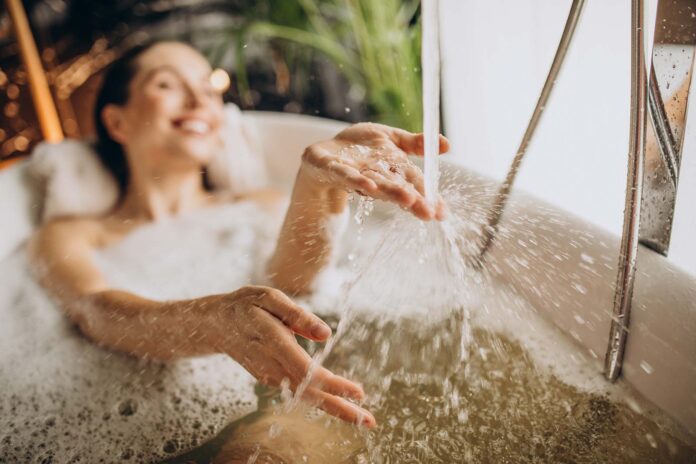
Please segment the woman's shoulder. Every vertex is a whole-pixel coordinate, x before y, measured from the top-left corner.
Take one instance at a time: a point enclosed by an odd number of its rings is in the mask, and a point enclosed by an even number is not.
[[[229,192],[224,192],[216,193],[213,200],[217,204],[229,204],[238,203],[244,201],[255,203],[267,211],[273,212],[277,211],[287,204],[288,196],[280,190],[269,188],[251,191],[242,195],[236,195]]]
[[[99,248],[107,245],[125,234],[112,224],[108,217],[93,217],[67,216],[52,219],[41,225],[34,234],[33,240],[40,242],[69,243],[78,243],[95,248]]]
[[[89,236],[96,235],[100,228],[97,221],[91,219],[66,217],[62,217],[49,220],[40,226],[35,232],[34,237],[49,239],[59,239],[71,237],[74,239],[85,239]]]

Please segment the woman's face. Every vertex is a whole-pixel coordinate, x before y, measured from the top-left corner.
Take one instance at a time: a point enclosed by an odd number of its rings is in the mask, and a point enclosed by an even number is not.
[[[183,166],[204,165],[221,146],[219,131],[223,118],[223,104],[220,92],[213,87],[210,80],[212,70],[206,59],[192,48],[184,44],[173,42],[163,42],[152,46],[135,59],[137,70],[130,84],[128,102],[122,107],[112,107],[104,117],[114,139],[123,145],[131,164],[146,163],[152,168]]]

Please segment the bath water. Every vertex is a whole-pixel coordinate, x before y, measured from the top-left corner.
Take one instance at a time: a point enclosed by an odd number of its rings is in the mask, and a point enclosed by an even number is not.
[[[465,264],[486,217],[493,190],[463,194],[461,180],[451,179],[442,190],[450,212],[445,223],[425,225],[399,211],[380,222],[373,221],[371,233],[364,232],[364,223],[375,205],[361,197],[356,211],[358,247],[348,254],[354,274],[345,287],[334,317],[335,336],[324,346],[307,346],[314,355],[314,366],[321,364],[337,373],[361,381],[369,395],[365,406],[374,413],[380,425],[373,431],[358,429],[301,405],[298,399],[309,378],[290,402],[268,389],[260,397],[260,412],[227,428],[210,447],[183,458],[218,463],[453,463],[536,463],[559,462],[590,463],[690,463],[696,461],[696,449],[680,429],[625,388],[606,383],[596,365],[565,340],[565,336],[534,313],[530,305],[493,281],[485,268],[474,272]],[[438,0],[425,0],[421,3],[424,155],[423,168],[426,200],[434,204],[440,192],[439,139],[439,83]]]
[[[531,463],[563,462],[586,463],[692,463],[696,457],[696,449],[686,434],[624,387],[605,383],[596,360],[583,353],[506,286],[496,282],[486,269],[472,272],[452,249],[453,236],[464,236],[475,228],[470,218],[483,218],[485,201],[473,202],[494,195],[495,185],[485,191],[462,188],[462,179],[455,179],[443,170],[442,194],[451,211],[445,224],[432,223],[425,225],[402,211],[376,203],[375,211],[359,225],[355,223],[346,236],[362,238],[347,251],[343,264],[355,270],[333,314],[321,314],[336,328],[331,346],[305,345],[324,365],[336,373],[362,382],[369,397],[364,405],[375,414],[379,426],[371,431],[356,428],[301,405],[292,409],[276,390],[259,389],[259,411],[227,428],[209,445],[170,462],[257,463],[496,463],[500,462]]]
[[[441,192],[450,210],[446,222],[425,224],[394,208],[372,215],[373,203],[360,197],[356,215],[359,223],[345,235],[360,238],[345,255],[344,267],[353,270],[331,312],[326,306],[320,314],[334,326],[335,334],[327,345],[306,344],[316,364],[322,364],[335,372],[362,382],[368,395],[365,406],[374,413],[380,426],[370,431],[345,424],[272,389],[256,387],[259,410],[227,426],[203,446],[171,459],[168,463],[449,463],[455,462],[478,463],[696,463],[696,447],[679,428],[621,386],[607,385],[592,359],[588,359],[511,290],[495,282],[486,268],[472,271],[461,257],[478,233],[495,188],[466,190],[466,180],[449,178],[443,170]],[[100,433],[95,436],[113,462],[151,461],[164,455],[175,455],[209,438],[234,414],[254,408],[246,390],[230,393],[226,387],[240,384],[239,378],[221,379],[219,372],[235,373],[226,359],[185,362],[178,366],[151,366],[120,358],[121,369],[115,369],[111,355],[75,336],[68,338],[74,346],[61,357],[55,354],[57,342],[43,348],[51,361],[83,358],[86,369],[62,367],[61,376],[78,375],[87,382],[95,379],[93,365],[101,365],[100,375],[115,386],[111,402],[74,406],[77,424]],[[423,1],[424,163],[426,196],[432,203],[440,192],[440,168],[438,158],[439,105],[439,62],[436,0]],[[240,234],[240,223],[217,231],[214,240],[204,232],[185,243],[206,244],[217,263],[195,273],[200,283],[220,285],[221,291],[230,287],[242,260],[251,269],[260,254],[247,252],[259,236],[252,229]],[[155,278],[192,295],[203,290],[183,270],[181,253],[167,255],[154,248],[152,280],[123,275],[124,281],[144,296],[153,291]],[[135,444],[123,438],[145,419],[152,435],[141,447],[152,443],[153,451],[146,455],[126,451]],[[56,442],[62,419],[49,416],[39,429],[48,444]],[[35,424],[14,418],[11,431],[0,445],[9,451],[17,443],[7,441]],[[170,228],[172,242],[161,249],[174,250],[181,241],[181,227]],[[131,249],[133,263],[142,262],[145,242]],[[63,397],[39,391],[35,397],[58,403]],[[523,270],[535,264],[513,255]],[[137,373],[124,384],[117,383],[124,372]],[[589,269],[602,263],[591,257],[585,261]],[[47,302],[42,316],[62,317],[52,313]],[[227,279],[219,279],[220,270],[231,272]],[[226,214],[247,220],[252,214]],[[206,255],[204,250],[192,247],[191,253]],[[86,396],[98,398],[103,392],[97,390]],[[163,381],[162,370],[172,371]],[[37,407],[29,400],[25,410]],[[174,274],[163,280],[168,268]]]

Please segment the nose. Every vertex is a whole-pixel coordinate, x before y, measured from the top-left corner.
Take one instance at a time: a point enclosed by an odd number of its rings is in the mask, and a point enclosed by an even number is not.
[[[187,109],[196,108],[202,106],[203,100],[203,96],[201,91],[194,86],[189,83],[184,84],[185,94],[185,105]]]

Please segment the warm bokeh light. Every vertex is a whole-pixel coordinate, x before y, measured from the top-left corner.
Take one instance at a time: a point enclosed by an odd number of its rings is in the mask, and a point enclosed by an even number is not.
[[[21,135],[18,136],[14,138],[14,146],[15,150],[20,151],[24,151],[28,148],[29,144],[29,140],[25,137]]]
[[[16,116],[18,114],[19,110],[19,105],[15,102],[11,102],[4,106],[4,115],[8,118],[12,118]]]
[[[221,68],[217,68],[210,74],[210,82],[214,89],[221,93],[225,92],[230,86],[231,82],[230,78],[227,72]]]
[[[14,84],[10,84],[7,88],[6,94],[9,99],[12,100],[16,99],[19,95],[20,91],[18,86]]]

